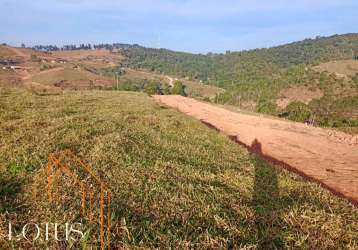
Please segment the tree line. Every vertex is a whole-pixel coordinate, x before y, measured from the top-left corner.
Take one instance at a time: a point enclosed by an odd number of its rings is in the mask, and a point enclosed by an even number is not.
[[[56,45],[36,45],[28,48],[31,48],[35,50],[48,52],[55,51],[61,51],[82,50],[103,49],[111,50],[110,51],[117,49],[126,49],[141,48],[141,46],[137,44],[132,44],[114,43],[111,44],[109,43],[91,44],[91,43],[84,44],[85,43],[77,45],[75,44],[64,45],[59,47]],[[21,47],[26,48],[26,44],[22,44]]]

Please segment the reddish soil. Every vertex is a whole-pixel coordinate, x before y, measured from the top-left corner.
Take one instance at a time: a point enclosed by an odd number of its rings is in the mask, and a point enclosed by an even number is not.
[[[235,141],[245,146],[252,152],[258,154],[266,160],[287,168],[311,180],[318,182],[336,194],[345,197],[358,206],[358,138],[350,135],[320,128],[310,127],[306,125],[268,117],[233,112],[219,107],[180,96],[154,96],[155,99],[168,106],[176,109],[201,121],[207,125],[216,129],[226,134]]]

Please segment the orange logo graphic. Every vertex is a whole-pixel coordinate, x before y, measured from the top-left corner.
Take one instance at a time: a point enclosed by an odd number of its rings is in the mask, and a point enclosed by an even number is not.
[[[49,160],[47,168],[47,190],[50,203],[56,202],[56,195],[55,188],[57,183],[56,180],[60,174],[64,174],[73,179],[74,182],[80,187],[81,197],[81,216],[91,221],[95,220],[93,210],[93,203],[98,202],[100,203],[100,211],[99,216],[100,234],[101,249],[110,249],[110,241],[111,197],[111,193],[108,186],[99,176],[95,174],[91,167],[69,150],[65,150],[57,153],[50,154],[48,160]],[[97,189],[100,189],[100,196],[98,200],[94,199]],[[92,187],[95,186],[95,191]]]

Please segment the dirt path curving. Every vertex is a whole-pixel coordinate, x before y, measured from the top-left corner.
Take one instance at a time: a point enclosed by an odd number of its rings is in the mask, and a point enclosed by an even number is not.
[[[180,96],[154,96],[156,100],[168,106],[176,109],[199,120],[208,125],[221,131],[237,142],[245,146],[251,151],[257,153],[267,160],[279,165],[283,166],[311,180],[318,182],[336,194],[347,198],[358,206],[358,143],[357,138],[340,132],[338,136],[331,136],[338,134],[330,130],[306,126],[305,124],[295,123],[277,119],[233,112],[227,110],[219,107]]]

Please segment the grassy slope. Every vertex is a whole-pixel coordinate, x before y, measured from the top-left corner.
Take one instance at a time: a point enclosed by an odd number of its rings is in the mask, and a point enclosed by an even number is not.
[[[76,70],[74,69],[66,68],[64,69],[58,71],[42,72],[40,73],[42,74],[35,75],[32,79],[33,81],[41,83],[46,84],[52,85],[59,81],[64,80],[72,82],[81,81],[86,81],[95,80],[97,76],[88,72]]]
[[[5,58],[17,56],[15,55],[17,54],[6,46],[4,46],[0,45],[0,58],[4,57]]]
[[[6,219],[23,223],[28,216],[37,221],[47,215],[43,209],[45,196],[42,188],[34,197],[30,192],[46,178],[42,174],[48,154],[59,149],[70,148],[85,158],[96,170],[108,179],[114,193],[112,238],[115,245],[131,248],[139,247],[160,248],[197,248],[201,249],[252,246],[260,248],[288,247],[317,249],[324,248],[356,248],[358,243],[358,209],[353,207],[344,200],[337,198],[315,184],[309,183],[286,171],[276,169],[252,156],[248,152],[225,137],[184,115],[158,105],[145,95],[137,93],[115,92],[73,92],[58,96],[38,96],[15,90],[10,91],[0,90],[0,218],[4,219],[0,229],[0,236],[6,234]]]

